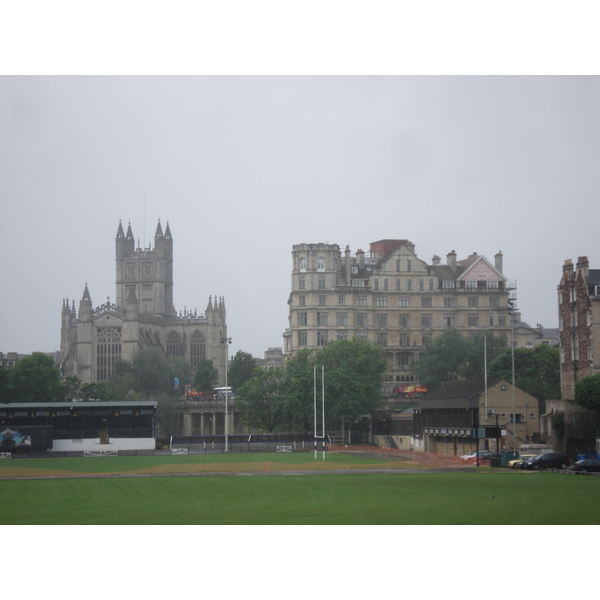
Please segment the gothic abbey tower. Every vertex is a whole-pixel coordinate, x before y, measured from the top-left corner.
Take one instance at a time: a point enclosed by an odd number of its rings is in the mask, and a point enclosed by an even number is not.
[[[84,383],[107,381],[111,377],[115,365],[121,360],[131,361],[137,350],[156,346],[164,355],[182,357],[195,367],[202,358],[210,359],[224,381],[226,349],[221,340],[227,337],[226,312],[224,298],[210,297],[204,314],[198,314],[196,310],[177,314],[173,304],[173,240],[168,222],[164,231],[159,220],[154,237],[154,247],[136,248],[133,233],[130,224],[125,234],[120,221],[116,236],[116,303],[107,302],[94,309],[87,282],[77,312],[74,301],[64,300],[61,318],[61,369],[64,376],[75,375]]]

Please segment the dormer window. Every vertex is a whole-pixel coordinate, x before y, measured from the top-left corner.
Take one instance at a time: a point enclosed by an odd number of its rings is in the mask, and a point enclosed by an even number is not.
[[[354,266],[351,269],[351,273],[354,274],[358,274],[358,267]]]

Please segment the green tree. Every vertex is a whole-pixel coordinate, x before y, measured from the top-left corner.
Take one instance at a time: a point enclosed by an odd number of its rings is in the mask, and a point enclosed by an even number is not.
[[[8,379],[9,369],[4,366],[5,365],[0,365],[0,403],[11,403],[12,394],[9,390],[9,384]]]
[[[107,385],[109,393],[114,401],[124,401],[141,400],[142,398],[141,390],[139,388],[139,384],[131,371],[118,374],[114,373]]]
[[[285,399],[283,420],[285,429],[292,431],[302,431],[306,432],[314,430],[314,354],[307,348],[301,350],[285,363],[285,374],[284,395]]]
[[[80,396],[82,400],[93,400],[108,401],[113,399],[107,384],[103,382],[97,382],[93,383],[89,383],[81,385]]]
[[[74,375],[70,375],[65,378],[63,384],[63,399],[66,401],[72,401],[80,398],[81,394],[81,382],[78,377]]]
[[[238,351],[231,360],[228,370],[228,384],[234,392],[237,392],[241,386],[252,378],[254,370],[256,366],[256,361],[252,355],[239,349]]]
[[[191,384],[193,380],[194,372],[193,366],[191,364],[181,357],[168,357],[167,360],[168,372],[169,380],[171,385],[172,395],[177,396],[183,395],[185,385]],[[178,379],[179,388],[175,390],[175,379]]]
[[[466,339],[466,351],[465,362],[459,368],[460,377],[463,379],[480,379],[485,377],[485,370],[486,360],[488,366],[507,349],[507,340],[505,336],[498,337],[491,335],[478,334],[472,338]]]
[[[418,358],[414,366],[414,373],[417,381],[431,391],[435,390],[447,381],[459,379],[461,368],[468,360],[468,351],[466,338],[454,330],[448,330],[428,344],[419,352]]]
[[[8,371],[8,378],[7,385],[9,396],[14,402],[53,402],[62,401],[64,390],[59,369],[55,366],[52,358],[44,353],[34,353],[17,361]]]
[[[236,398],[236,407],[240,410],[242,420],[249,426],[264,429],[271,432],[283,423],[284,411],[284,396],[285,378],[284,369],[280,367],[271,367],[264,369],[256,367],[252,378],[240,387],[238,399]]]
[[[132,363],[132,373],[136,383],[136,389],[146,395],[170,391],[172,387],[170,379],[169,369],[166,357],[156,348],[147,348],[136,353],[133,358]]]
[[[575,383],[574,389],[575,403],[580,406],[596,413],[596,427],[600,430],[600,373],[593,375],[584,377]]]
[[[428,344],[420,351],[414,368],[415,378],[431,392],[447,381],[462,379],[477,379],[484,378],[486,355],[488,365],[506,349],[507,342],[505,336],[501,337],[478,335],[472,339],[468,339],[454,330],[448,330]]]
[[[560,382],[560,349],[544,345],[539,345],[532,349],[522,348],[515,348],[514,352],[515,374],[515,385],[526,392],[537,398],[540,402],[540,411],[545,411],[545,401],[549,399],[560,399],[561,395]],[[492,377],[500,377],[508,381],[512,381],[512,350],[507,349],[489,364],[488,375]]]
[[[200,360],[195,372],[193,383],[198,391],[209,391],[214,389],[218,385],[219,377],[218,370],[214,368],[212,360],[206,359]]]
[[[173,432],[176,426],[178,413],[175,399],[170,394],[162,393],[152,397],[157,402],[156,415],[156,422],[158,426],[158,437],[169,437]]]
[[[387,365],[382,349],[368,342],[355,338],[330,342],[317,353],[314,360],[319,379],[324,366],[325,388],[325,413],[326,429],[337,428],[342,417],[354,418],[361,414],[369,414],[375,411],[381,400],[381,386]],[[319,400],[316,402],[320,413]]]

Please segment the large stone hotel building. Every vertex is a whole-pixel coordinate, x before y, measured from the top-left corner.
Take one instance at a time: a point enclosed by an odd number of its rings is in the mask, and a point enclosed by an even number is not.
[[[329,341],[358,337],[380,345],[385,349],[388,365],[384,394],[391,394],[396,387],[417,383],[412,371],[415,357],[424,345],[448,329],[454,329],[466,335],[484,334],[510,337],[509,297],[511,287],[503,273],[502,254],[498,251],[493,264],[484,256],[475,253],[463,260],[458,260],[454,251],[447,254],[446,265],[435,255],[430,265],[416,256],[414,244],[407,240],[386,239],[371,243],[369,253],[358,250],[353,256],[348,245],[343,254],[338,244],[301,244],[293,246],[292,290],[289,299],[289,327],[284,334],[284,354],[287,359],[303,348],[318,349]]]

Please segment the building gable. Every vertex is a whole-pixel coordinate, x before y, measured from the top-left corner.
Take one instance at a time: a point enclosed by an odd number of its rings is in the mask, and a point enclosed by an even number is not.
[[[465,270],[462,274],[458,276],[457,280],[462,281],[470,280],[483,281],[507,281],[507,278],[499,271],[483,256],[478,256]]]

